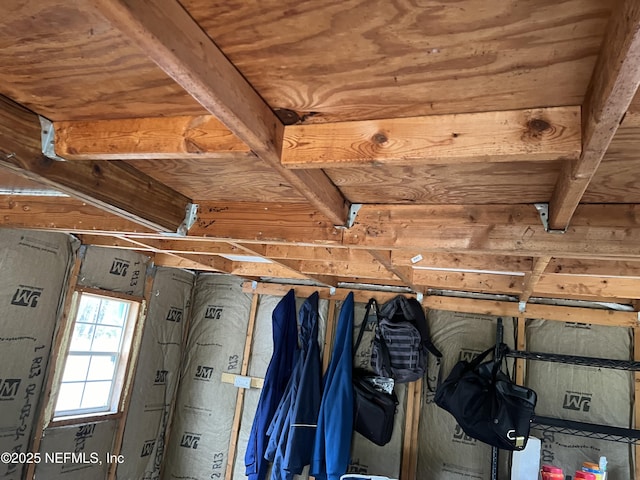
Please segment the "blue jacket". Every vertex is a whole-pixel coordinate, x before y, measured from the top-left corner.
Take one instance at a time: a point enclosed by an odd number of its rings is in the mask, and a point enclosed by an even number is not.
[[[271,476],[272,480],[291,480],[295,474],[300,474],[305,466],[309,464],[315,435],[316,426],[321,399],[321,365],[318,339],[318,292],[309,297],[301,307],[299,318],[300,331],[299,342],[302,348],[299,360],[295,367],[285,394],[268,432],[270,438],[265,458],[274,462]]]
[[[245,456],[246,475],[252,480],[265,480],[268,464],[264,457],[267,439],[267,429],[282,398],[298,355],[296,309],[294,290],[292,288],[278,304],[272,313],[273,339],[274,347],[272,357],[268,366],[250,435]]]
[[[353,427],[352,351],[354,306],[353,293],[349,293],[342,306],[340,313],[331,361],[324,379],[323,395],[319,414],[311,465],[310,474],[318,480],[338,480],[345,473],[349,465]]]

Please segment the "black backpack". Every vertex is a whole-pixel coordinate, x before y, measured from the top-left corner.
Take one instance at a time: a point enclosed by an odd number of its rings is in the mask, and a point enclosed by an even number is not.
[[[431,343],[427,322],[421,305],[416,299],[398,295],[380,308],[377,327],[372,349],[371,365],[378,375],[393,378],[396,383],[408,383],[422,378],[426,372],[428,351],[438,358],[442,357],[441,352]]]

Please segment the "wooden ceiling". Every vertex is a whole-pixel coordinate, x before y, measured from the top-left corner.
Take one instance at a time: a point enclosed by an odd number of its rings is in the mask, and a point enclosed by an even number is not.
[[[160,265],[237,274],[245,278],[302,281],[328,286],[357,283],[407,287],[420,293],[435,289],[507,294],[522,301],[540,297],[630,302],[640,299],[640,100],[634,99],[640,80],[640,6],[633,0],[534,0],[385,1],[377,0],[208,2],[204,0],[38,0],[3,0],[0,39],[0,226],[67,231],[81,236],[84,243],[145,251]],[[42,152],[40,115],[53,123],[55,155],[65,160],[50,160]],[[550,227],[566,233],[547,233],[534,204],[548,204]],[[196,223],[184,232],[185,207],[199,204]],[[362,204],[351,225],[349,211],[354,204]]]

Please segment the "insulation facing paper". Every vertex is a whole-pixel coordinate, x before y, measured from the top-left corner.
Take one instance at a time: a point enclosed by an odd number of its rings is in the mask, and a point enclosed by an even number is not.
[[[117,422],[113,420],[109,421],[70,426],[47,428],[41,443],[40,449],[42,460],[37,466],[35,473],[36,478],[67,480],[79,480],[107,478],[108,471],[114,460],[108,459],[107,454],[111,453]],[[124,461],[127,462],[125,453]]]
[[[195,277],[193,273],[181,270],[159,267],[156,271],[141,343],[121,451],[127,454],[126,462],[118,466],[117,478],[121,480],[157,480],[160,475],[161,465],[165,451],[165,437],[179,378],[183,341],[188,323],[192,288]]]
[[[434,402],[436,382],[439,372],[435,361],[430,361],[427,381],[423,382],[422,406],[419,426],[417,478],[435,480],[490,480],[491,447],[466,435],[451,414],[437,406]],[[428,321],[433,343],[443,354],[441,375],[444,380],[455,364],[461,360],[470,360],[476,355],[495,345],[496,327],[496,317],[463,313],[431,310],[428,314]],[[514,331],[512,317],[503,318],[505,344],[513,347]],[[508,454],[502,451],[500,457],[503,464],[508,462]],[[498,478],[508,478],[504,471]],[[512,373],[512,362],[508,362]],[[501,465],[503,471],[506,465]]]
[[[193,300],[192,317],[186,350],[183,363],[174,419],[172,423],[164,475],[165,479],[206,478],[224,478],[237,394],[237,389],[233,384],[222,383],[220,375],[224,372],[239,374],[241,367],[251,303],[251,296],[242,292],[242,280],[233,276],[202,274],[197,277]]]
[[[0,270],[3,274],[0,278],[0,349],[3,361],[0,365],[0,452],[27,452],[37,418],[42,389],[50,355],[52,341],[57,322],[61,318],[63,301],[69,274],[77,244],[70,236],[57,233],[0,229]],[[1,464],[0,469],[0,478],[14,480],[21,479],[23,466],[18,464]]]
[[[88,246],[85,255],[78,280],[78,285],[97,288],[141,297],[144,295],[145,275],[150,258],[134,251],[107,248],[95,246]]]

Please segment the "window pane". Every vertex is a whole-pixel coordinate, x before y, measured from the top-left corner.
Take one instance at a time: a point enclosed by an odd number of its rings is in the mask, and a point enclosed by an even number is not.
[[[83,294],[81,297],[77,315],[76,321],[79,322],[95,323],[97,314],[99,310],[101,300],[99,297]]]
[[[70,346],[70,351],[88,351],[90,350],[95,327],[94,325],[81,323],[76,323],[74,329]]]
[[[89,370],[87,380],[91,381],[94,380],[112,380],[113,378],[117,356],[113,355],[114,356],[92,356]]]
[[[127,317],[129,308],[129,303],[115,300],[102,300],[101,309],[98,316],[98,323],[114,325],[123,326]]]
[[[60,388],[57,400],[56,411],[74,410],[80,407],[83,391],[84,383],[63,383]]]
[[[80,407],[83,408],[88,408],[109,407],[110,400],[111,384],[110,380],[103,382],[94,382],[86,383],[82,400]]]
[[[76,381],[82,381],[86,380],[87,373],[91,357],[88,355],[70,355],[67,359],[62,380],[63,382]]]
[[[98,352],[115,352],[119,351],[121,335],[122,335],[122,329],[118,327],[100,326],[96,326],[94,338],[91,348],[91,351]]]

